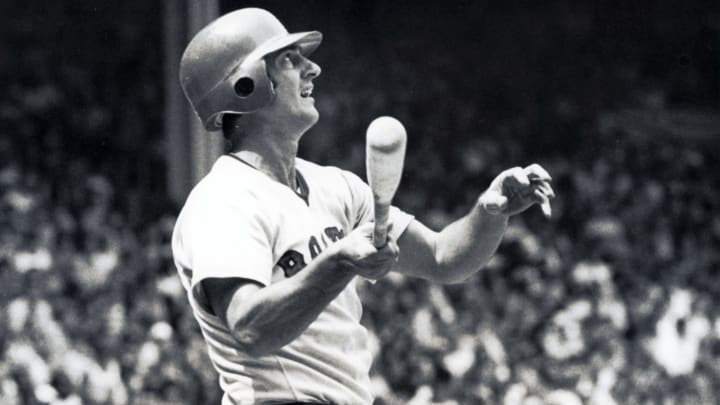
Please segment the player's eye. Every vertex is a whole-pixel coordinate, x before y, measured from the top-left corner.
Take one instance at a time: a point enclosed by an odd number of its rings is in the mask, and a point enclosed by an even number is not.
[[[295,66],[295,60],[294,55],[290,52],[284,52],[281,58],[281,66],[284,68],[291,68]]]

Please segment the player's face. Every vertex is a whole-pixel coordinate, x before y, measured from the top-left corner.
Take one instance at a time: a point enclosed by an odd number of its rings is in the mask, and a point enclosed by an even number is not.
[[[289,47],[269,55],[266,59],[268,74],[274,85],[275,96],[267,111],[275,120],[284,119],[294,121],[298,119],[297,123],[308,128],[316,123],[319,117],[312,95],[313,87],[312,81],[321,73],[320,67],[302,54],[298,47]],[[285,123],[290,126],[290,121]]]

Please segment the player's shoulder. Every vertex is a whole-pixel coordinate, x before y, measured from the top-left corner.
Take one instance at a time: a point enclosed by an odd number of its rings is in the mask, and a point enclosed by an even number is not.
[[[308,172],[327,173],[331,173],[340,169],[334,166],[322,165],[318,163],[314,162],[298,157],[297,156],[295,160],[296,168],[299,170]]]
[[[246,203],[256,198],[258,193],[262,191],[263,187],[262,183],[264,179],[257,170],[240,162],[235,161],[227,156],[221,156],[215,163],[210,170],[193,188],[188,196],[185,205],[217,206],[237,202],[242,202]]]
[[[300,158],[296,158],[296,166],[301,173],[305,176],[311,175],[317,177],[323,177],[327,180],[331,180],[346,182],[350,178],[356,178],[361,181],[356,174],[348,170],[335,166],[327,165],[323,165]]]
[[[325,166],[298,158],[296,162],[296,166],[301,173],[311,185],[311,189],[320,190],[325,194],[339,197],[342,201],[349,201],[360,195],[365,195],[369,191],[369,187],[358,175],[351,171],[334,166]]]

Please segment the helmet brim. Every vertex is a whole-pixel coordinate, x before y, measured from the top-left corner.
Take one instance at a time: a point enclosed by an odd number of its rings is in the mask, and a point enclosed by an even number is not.
[[[306,56],[310,54],[316,50],[322,41],[322,34],[318,31],[307,31],[280,35],[269,39],[259,46],[245,58],[242,65],[253,63],[271,53],[296,44],[300,49],[301,53]]]

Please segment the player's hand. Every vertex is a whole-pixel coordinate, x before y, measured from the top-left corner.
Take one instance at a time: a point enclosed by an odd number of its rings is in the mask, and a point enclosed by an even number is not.
[[[398,259],[399,249],[395,241],[388,236],[388,240],[385,246],[379,249],[375,248],[372,242],[373,229],[374,229],[373,223],[366,223],[353,230],[348,236],[338,241],[336,244],[332,245],[334,249],[333,254],[339,265],[343,270],[348,271],[368,279],[379,279],[389,272]]]
[[[552,178],[544,168],[538,164],[533,164],[524,168],[520,167],[515,167],[504,171],[493,180],[489,188],[480,196],[479,201],[482,208],[490,214],[511,216],[522,212],[535,204],[539,204],[545,217],[550,217],[552,212],[550,201],[556,196],[550,184]]]

